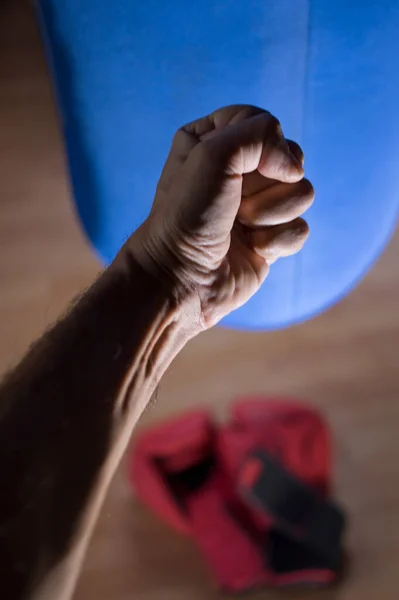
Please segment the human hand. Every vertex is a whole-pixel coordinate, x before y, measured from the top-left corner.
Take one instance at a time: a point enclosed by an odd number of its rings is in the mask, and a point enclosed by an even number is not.
[[[125,246],[148,272],[169,285],[182,302],[186,298],[197,300],[196,330],[209,328],[230,312],[242,305],[257,291],[269,272],[269,267],[276,259],[296,253],[301,249],[308,236],[308,226],[300,216],[312,205],[314,194],[312,186],[304,177],[302,152],[296,144],[285,140],[278,121],[268,112],[255,107],[238,105],[223,108],[178,130],[174,138],[170,153],[158,184],[156,195],[150,215],[141,227],[135,232]]]

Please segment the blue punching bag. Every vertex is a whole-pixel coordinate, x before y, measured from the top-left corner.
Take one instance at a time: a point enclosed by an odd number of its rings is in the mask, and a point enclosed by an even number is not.
[[[318,197],[307,215],[312,234],[300,255],[277,262],[260,291],[243,307],[226,317],[225,325],[248,329],[274,329],[309,319],[343,297],[363,275],[383,249],[395,227],[399,204],[399,0],[245,0],[145,0],[38,0],[39,15],[60,106],[75,200],[80,217],[90,240],[105,264],[110,262],[128,235],[144,220],[150,210],[156,186],[175,129],[226,104],[243,103],[265,107],[279,117],[286,136],[300,142],[306,154],[306,174],[313,183]]]

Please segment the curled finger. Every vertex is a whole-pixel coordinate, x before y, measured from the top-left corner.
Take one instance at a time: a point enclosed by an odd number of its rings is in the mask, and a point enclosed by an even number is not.
[[[306,178],[300,181],[292,184],[284,183],[280,183],[256,193],[243,199],[239,208],[237,216],[238,220],[247,227],[256,227],[273,226],[292,221],[303,214],[311,205],[314,199],[314,190],[312,185]]]
[[[304,165],[304,154],[302,149],[299,144],[292,140],[287,140],[287,143],[290,149],[290,150],[295,157],[302,166]]]
[[[301,250],[309,235],[309,227],[304,219],[298,218],[291,222],[271,227],[249,231],[248,236],[252,248],[270,264],[274,262],[279,258],[293,255]]]

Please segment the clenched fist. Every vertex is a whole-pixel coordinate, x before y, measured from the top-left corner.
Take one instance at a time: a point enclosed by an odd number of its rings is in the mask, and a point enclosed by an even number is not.
[[[251,106],[228,106],[179,129],[175,135],[169,155],[159,182],[151,213],[145,222],[132,236],[125,247],[151,275],[169,285],[182,301],[187,297],[198,299],[198,330],[209,328],[230,312],[243,304],[258,290],[276,259],[296,253],[301,249],[308,235],[308,226],[301,216],[313,202],[314,194],[312,186],[304,177],[302,151],[295,143],[285,140],[278,120],[267,111]]]

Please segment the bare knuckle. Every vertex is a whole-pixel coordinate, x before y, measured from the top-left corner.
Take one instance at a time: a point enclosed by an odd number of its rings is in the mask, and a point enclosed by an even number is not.
[[[264,110],[256,106],[252,105],[242,105],[239,110],[237,114],[238,118],[239,116],[241,121],[252,117],[264,114],[265,112]]]
[[[182,139],[184,139],[187,135],[187,133],[184,127],[180,127],[175,133],[172,140],[172,146],[175,145],[179,145]]]
[[[282,130],[280,121],[275,116],[270,113],[267,113],[268,123],[268,127],[270,132],[278,136],[282,134]]]
[[[303,202],[307,205],[309,206],[313,203],[315,196],[315,192],[314,188],[312,184],[307,178],[301,180],[300,185],[300,197],[302,201]]]

